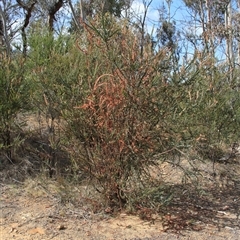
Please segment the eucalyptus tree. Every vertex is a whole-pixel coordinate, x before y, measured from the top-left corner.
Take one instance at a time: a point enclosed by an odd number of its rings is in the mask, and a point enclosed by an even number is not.
[[[225,10],[225,27],[226,45],[226,54],[227,62],[229,66],[229,81],[232,82],[233,78],[233,74],[234,62],[233,45],[233,40],[232,17],[232,3],[233,2],[229,1]]]
[[[81,22],[85,22],[87,19],[91,19],[92,18],[97,14],[103,14],[108,13],[113,16],[119,18],[123,17],[123,12],[128,10],[130,7],[133,0],[103,0],[105,1],[99,0],[78,0],[77,2],[73,3],[73,1],[69,0],[68,1],[68,3],[70,7],[72,14],[72,19],[70,23],[70,31],[74,31],[78,29],[82,29],[82,27]]]
[[[42,10],[46,13],[47,17],[48,26],[50,31],[53,32],[54,30],[54,22],[58,20],[57,19],[56,16],[61,9],[64,5],[67,2],[63,0],[38,0],[40,6]]]
[[[30,28],[35,26],[37,22],[42,22],[42,26],[48,26],[50,32],[54,32],[56,30],[54,24],[55,23],[59,24],[60,19],[65,19],[66,15],[59,17],[61,12],[62,15],[67,6],[67,1],[61,0],[15,0],[17,1],[9,0],[2,0],[0,3],[0,47],[2,52],[6,52],[10,57],[12,51],[21,50],[26,57],[28,46],[28,33]]]
[[[213,1],[206,0],[208,1],[200,0],[182,0],[185,4],[189,11],[190,18],[190,22],[196,24],[196,22],[200,24],[198,26],[201,30],[201,39],[203,46],[204,51],[212,57],[214,58],[215,57],[215,53],[216,45],[218,44],[218,40],[217,38],[218,34],[218,30],[220,26],[224,25],[224,14],[226,10],[227,5],[226,2],[221,0],[212,2]]]
[[[240,24],[240,0],[237,0],[237,7],[236,18],[236,22],[235,26],[238,28],[236,30],[237,34],[236,38],[238,42],[238,51],[237,56],[238,54],[237,59],[238,64],[240,67],[240,36],[239,34],[240,30],[240,26],[239,28]]]
[[[6,52],[9,57],[11,53],[11,43],[14,38],[16,33],[16,29],[15,24],[17,20],[16,16],[17,16],[18,12],[17,14],[16,4],[11,0],[2,0],[0,3],[0,47],[2,51]]]
[[[22,8],[24,12],[24,20],[22,26],[20,27],[21,29],[22,39],[23,51],[23,55],[26,56],[27,52],[27,38],[26,29],[28,26],[30,22],[34,9],[35,6],[37,2],[37,0],[28,0],[30,1],[17,0],[18,5],[19,3],[20,8]]]
[[[162,5],[158,10],[159,15],[158,26],[156,32],[156,37],[158,48],[160,49],[164,48],[168,50],[169,58],[167,62],[163,63],[161,67],[165,69],[165,73],[166,77],[165,81],[169,82],[169,77],[173,79],[175,75],[179,75],[179,68],[180,52],[181,50],[179,44],[180,36],[181,34],[177,27],[177,23],[172,14],[173,14],[171,9],[172,7],[173,1],[171,0],[167,0],[163,1]]]

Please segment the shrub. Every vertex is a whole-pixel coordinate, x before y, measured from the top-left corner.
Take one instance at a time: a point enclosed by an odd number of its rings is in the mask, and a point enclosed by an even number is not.
[[[167,52],[162,50],[155,54],[151,48],[150,43],[145,46],[142,58],[140,52],[140,42],[129,27],[120,22],[116,22],[113,18],[106,15],[85,26],[86,42],[78,45],[79,50],[85,52],[85,61],[89,71],[84,77],[88,85],[80,85],[79,89],[87,93],[86,97],[81,96],[72,96],[76,101],[75,106],[65,115],[68,123],[69,149],[78,169],[85,174],[104,196],[107,204],[114,208],[122,207],[131,202],[137,189],[144,186],[144,180],[149,174],[149,166],[156,164],[156,155],[171,149],[176,135],[172,130],[171,117],[177,102],[173,98],[176,93],[172,94],[173,90],[164,80],[160,63],[167,60]]]
[[[0,63],[0,96],[1,94],[0,103],[0,148],[6,155],[11,162],[14,156],[13,155],[14,150],[21,142],[20,132],[21,128],[21,122],[17,121],[17,115],[22,112],[27,111],[30,107],[29,102],[29,98],[31,95],[31,85],[29,81],[25,76],[26,71],[25,60],[17,55],[13,58],[3,57]]]
[[[34,33],[30,33],[29,40],[28,67],[29,71],[28,75],[34,83],[35,89],[32,100],[35,112],[39,114],[45,122],[44,122],[43,126],[47,126],[47,131],[42,131],[41,137],[50,150],[45,159],[50,171],[50,177],[55,173],[59,166],[63,165],[58,158],[57,153],[62,151],[62,142],[64,142],[64,137],[62,129],[64,128],[64,123],[60,121],[65,110],[72,107],[73,97],[80,90],[75,86],[79,84],[79,72],[82,71],[81,64],[81,57],[82,53],[77,52],[75,46],[75,38],[65,35],[60,35],[55,38],[47,29],[40,29],[36,28]]]

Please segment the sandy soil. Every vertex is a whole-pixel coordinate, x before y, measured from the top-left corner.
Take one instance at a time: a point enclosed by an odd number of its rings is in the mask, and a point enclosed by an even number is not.
[[[0,235],[2,240],[8,239],[25,240],[44,240],[53,239],[57,240],[94,239],[105,239],[109,240],[116,239],[147,239],[151,240],[158,239],[210,239],[239,239],[240,233],[239,229],[225,226],[224,228],[220,229],[213,225],[205,225],[201,231],[181,231],[181,233],[168,233],[163,231],[162,221],[156,220],[154,224],[140,219],[135,216],[130,216],[123,213],[114,218],[102,215],[94,214],[84,209],[75,209],[73,205],[69,204],[64,206],[56,201],[58,200],[45,196],[31,196],[27,193],[22,191],[21,187],[2,185],[1,200],[1,218]],[[233,219],[237,217],[226,212],[225,216]]]
[[[90,239],[103,240],[138,240],[193,239],[198,240],[211,239],[222,239],[235,240],[240,239],[240,161],[239,157],[227,163],[202,162],[197,160],[191,160],[191,164],[185,160],[177,161],[175,166],[167,163],[161,164],[160,168],[153,172],[153,177],[170,186],[173,197],[171,203],[156,214],[151,215],[151,219],[147,221],[123,212],[111,217],[106,211],[96,211],[88,205],[80,187],[74,186],[67,186],[57,181],[41,177],[34,178],[27,175],[37,168],[41,159],[36,157],[46,153],[46,149],[35,144],[44,140],[39,141],[29,142],[27,147],[37,149],[36,153],[33,150],[29,156],[24,156],[19,164],[0,165],[0,240],[7,240],[86,240]],[[31,130],[41,127],[37,120],[29,118],[27,126]],[[195,183],[187,180],[187,184],[182,181],[186,175],[198,172]],[[40,134],[44,133],[45,125],[42,130]],[[184,168],[185,172],[179,171]]]
[[[193,196],[194,193],[177,184],[177,189],[172,190],[176,192],[176,196],[165,212],[158,216],[153,216],[154,221],[145,221],[136,216],[129,215],[124,212],[113,217],[103,212],[99,213],[93,213],[92,209],[82,204],[80,195],[76,204],[70,201],[62,201],[61,196],[57,193],[55,183],[48,181],[29,179],[22,184],[18,183],[14,184],[1,183],[0,212],[0,234],[1,240],[13,239],[20,240],[47,240],[52,239],[56,240],[101,239],[112,240],[133,239],[137,240],[176,239],[239,239],[240,234],[239,215],[239,201],[240,192],[239,185],[235,188],[228,187],[227,189],[220,186],[214,194],[214,189],[211,190],[212,195],[206,197]],[[169,170],[168,177],[174,174],[175,169],[170,170],[166,165],[165,171]],[[192,220],[194,225],[190,224]]]

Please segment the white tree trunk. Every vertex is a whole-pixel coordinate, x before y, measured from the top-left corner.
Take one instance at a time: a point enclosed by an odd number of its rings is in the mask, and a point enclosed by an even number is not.
[[[3,10],[0,4],[0,13],[1,29],[1,35],[0,33],[1,39],[2,44],[1,42],[1,44],[6,48],[6,52],[9,57],[10,55],[10,43],[8,34],[7,30],[6,15],[6,11],[4,8]]]
[[[237,60],[238,66],[240,66],[240,41],[238,41],[238,45]],[[240,0],[237,0],[237,3],[238,13],[240,16]],[[237,29],[239,29],[238,27]]]
[[[229,77],[230,75],[229,81],[231,82],[233,77],[232,72],[233,72],[234,64],[233,46],[232,29],[232,3],[230,0],[225,14],[225,27],[227,35],[226,42],[226,52],[227,62],[229,66]]]

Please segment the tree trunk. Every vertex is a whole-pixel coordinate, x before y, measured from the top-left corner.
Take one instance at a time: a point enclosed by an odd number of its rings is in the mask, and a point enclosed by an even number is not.
[[[232,30],[232,5],[230,0],[228,6],[227,4],[227,9],[225,15],[225,27],[227,35],[226,40],[226,53],[227,61],[229,68],[229,82],[232,82],[233,76],[234,60],[233,51],[233,47]]]
[[[25,5],[21,0],[17,0],[17,2],[26,12],[23,26],[21,28],[22,33],[23,49],[23,55],[26,56],[27,52],[27,38],[26,33],[25,31],[27,27],[29,24],[33,9],[37,1],[36,0],[32,2],[33,3],[29,6]]]
[[[10,47],[10,43],[7,31],[6,20],[6,13],[2,8],[0,4],[0,39],[2,47],[5,48],[7,55],[8,56],[10,56],[10,51],[11,53]]]
[[[207,39],[209,39],[209,43],[207,43],[208,52],[211,58],[214,58],[215,57],[214,40],[213,28],[212,19],[212,15],[211,2],[210,0],[206,0],[207,19]]]
[[[53,32],[54,30],[54,21],[56,20],[55,16],[56,14],[60,9],[63,5],[63,0],[60,0],[58,1],[48,9],[48,20],[49,28],[50,32]]]
[[[240,41],[238,41],[238,51],[237,55],[238,63],[237,61],[239,67],[240,65]],[[238,14],[240,15],[240,0],[237,1]],[[238,28],[239,30],[239,27]]]

